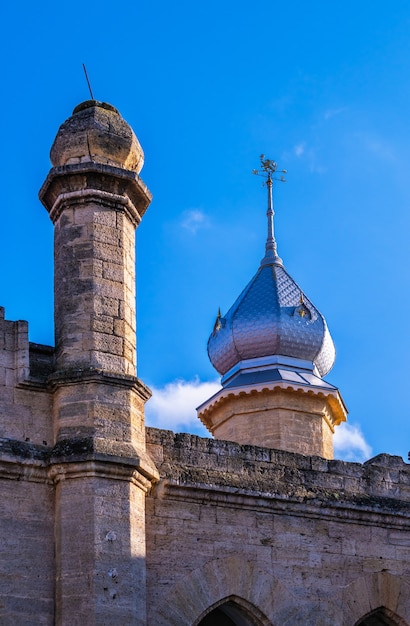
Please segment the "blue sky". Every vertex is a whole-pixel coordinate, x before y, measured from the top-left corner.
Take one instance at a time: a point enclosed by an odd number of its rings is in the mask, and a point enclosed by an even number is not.
[[[406,457],[410,448],[409,371],[410,335],[408,322],[410,307],[409,247],[410,67],[410,6],[408,2],[324,1],[282,3],[155,1],[65,3],[3,3],[0,22],[3,96],[0,103],[2,140],[0,155],[2,183],[0,305],[5,306],[7,319],[28,319],[31,341],[53,343],[52,226],[36,195],[50,167],[48,153],[57,129],[76,105],[89,97],[81,65],[86,62],[95,98],[114,104],[134,129],[144,149],[146,162],[141,175],[155,196],[137,235],[138,374],[158,395],[148,410],[150,423],[193,431],[196,425],[193,408],[213,388],[218,377],[207,359],[206,344],[219,305],[224,314],[256,271],[263,253],[265,236],[265,194],[259,179],[250,175],[262,152],[288,170],[288,183],[275,190],[276,230],[279,252],[289,272],[325,316],[337,347],[337,363],[326,379],[338,386],[350,411],[351,430],[344,436],[363,457],[384,451]],[[339,455],[349,458],[350,450],[340,448]]]

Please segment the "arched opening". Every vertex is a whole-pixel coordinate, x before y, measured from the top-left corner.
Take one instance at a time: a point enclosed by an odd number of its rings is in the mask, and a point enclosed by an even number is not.
[[[260,626],[261,622],[251,615],[250,610],[244,606],[244,603],[240,602],[240,604],[236,601],[231,599],[227,599],[220,603],[209,611],[206,614],[200,621],[196,623],[196,626]]]
[[[391,611],[383,607],[378,608],[365,616],[357,622],[356,622],[355,626],[408,626],[406,622],[400,618]]]

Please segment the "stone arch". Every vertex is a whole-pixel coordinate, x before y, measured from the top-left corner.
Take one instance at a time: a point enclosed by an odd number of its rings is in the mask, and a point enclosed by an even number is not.
[[[372,611],[355,624],[355,626],[408,626],[408,624],[402,619],[391,611],[384,607],[380,607],[374,611]]]
[[[252,606],[246,601],[235,596],[225,598],[209,608],[204,614],[200,616],[193,626],[213,626],[220,623],[220,626],[263,626],[264,615],[258,616],[259,612],[256,607]],[[258,618],[261,617],[262,621]]]
[[[187,626],[198,625],[207,613],[228,601],[232,601],[248,613],[248,619],[254,619],[256,626],[278,626],[293,618],[297,618],[300,604],[270,571],[252,561],[241,558],[235,555],[221,559],[216,559],[193,571],[171,587],[165,594],[156,601],[149,618],[149,624],[161,624],[168,626]]]
[[[410,579],[385,571],[368,574],[357,579],[343,589],[337,602],[343,615],[343,626],[376,626],[379,622],[381,626],[389,626],[389,622],[395,626],[410,626]],[[371,621],[373,615],[375,621]]]
[[[250,560],[246,561],[237,556],[212,560],[187,575],[156,600],[151,610],[148,623],[169,626],[199,626],[202,619],[211,611],[231,600],[248,613],[248,620],[253,619],[257,626],[276,626],[313,623],[317,626],[324,626],[330,623],[339,626],[410,626],[410,578],[396,575],[386,571],[364,575],[337,592],[333,597],[302,603],[266,568]],[[379,623],[369,621],[372,615],[379,618]]]

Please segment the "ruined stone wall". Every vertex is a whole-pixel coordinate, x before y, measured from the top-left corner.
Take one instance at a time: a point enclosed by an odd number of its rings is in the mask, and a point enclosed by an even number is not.
[[[4,308],[0,306],[0,438],[11,438],[43,445],[50,445],[53,441],[52,418],[52,404],[50,391],[44,384],[45,376],[51,371],[53,354],[52,348],[28,343],[28,324],[24,321],[13,322],[6,320]]]
[[[250,610],[256,624],[293,625],[353,626],[360,618],[381,606],[410,623],[410,467],[399,458],[381,455],[362,465],[206,439],[147,428],[148,449],[159,466],[161,480],[147,500],[147,531],[148,625],[196,625],[207,611],[225,598],[235,599]]]

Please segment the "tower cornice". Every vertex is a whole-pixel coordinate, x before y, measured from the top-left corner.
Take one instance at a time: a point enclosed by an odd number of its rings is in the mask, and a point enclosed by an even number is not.
[[[144,402],[148,401],[151,398],[152,392],[138,377],[130,375],[113,372],[108,372],[104,370],[95,368],[81,369],[73,369],[60,370],[50,375],[48,379],[48,386],[54,389],[61,386],[74,385],[80,383],[103,383],[113,386],[132,390],[137,393]]]
[[[113,209],[124,209],[135,226],[139,224],[152,199],[152,194],[138,175],[132,171],[109,165],[89,161],[84,163],[66,165],[52,168],[39,192],[39,198],[49,213],[51,220],[55,223],[64,209],[69,206],[92,202],[109,206]]]

